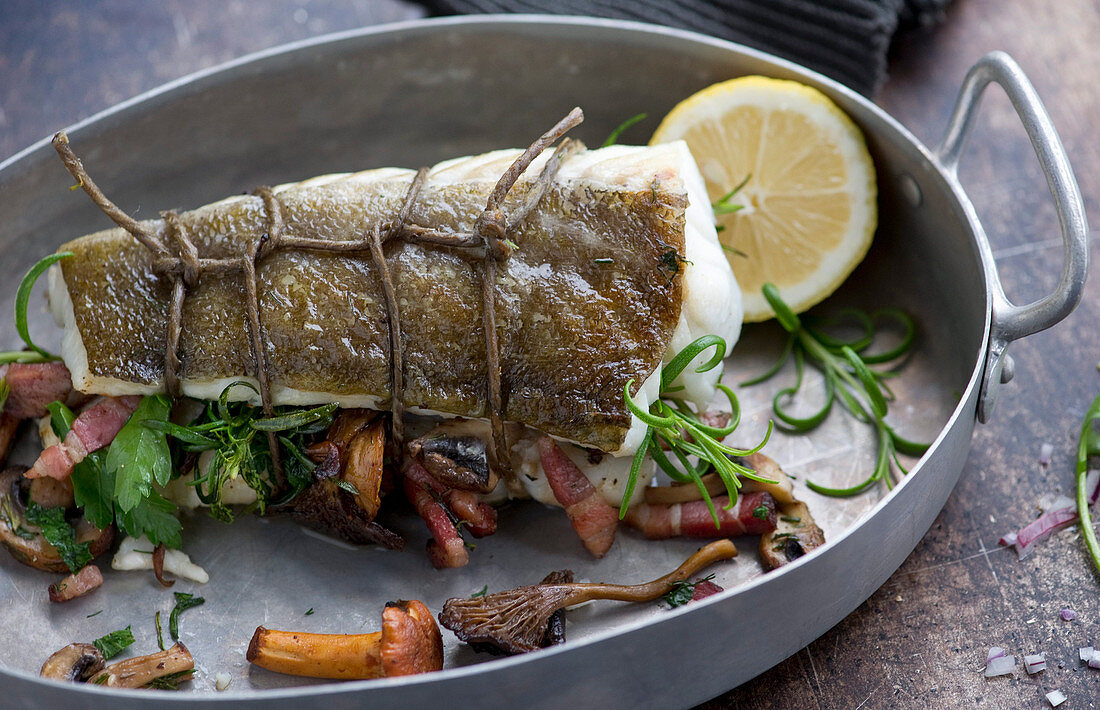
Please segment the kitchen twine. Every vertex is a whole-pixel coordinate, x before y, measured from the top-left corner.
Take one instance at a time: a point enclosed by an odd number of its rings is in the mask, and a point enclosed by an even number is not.
[[[54,136],[53,144],[66,167],[88,196],[110,219],[140,242],[153,256],[153,272],[171,279],[172,293],[166,333],[165,386],[173,398],[181,395],[178,348],[182,327],[182,309],[188,292],[204,274],[242,274],[245,287],[248,334],[264,415],[271,417],[273,413],[258,294],[257,271],[264,258],[278,251],[292,250],[369,255],[381,281],[388,322],[392,425],[393,435],[399,451],[403,451],[403,349],[398,303],[384,252],[385,245],[396,240],[419,244],[457,248],[460,256],[481,266],[482,323],[487,365],[487,408],[491,426],[491,453],[495,469],[507,474],[511,468],[504,424],[504,405],[500,379],[500,347],[496,329],[495,306],[497,266],[509,259],[515,243],[507,237],[521,225],[542,199],[566,158],[583,146],[577,140],[563,139],[547,162],[521,204],[506,214],[501,206],[515,183],[538,156],[584,119],[577,107],[527,148],[499,178],[471,232],[453,232],[412,224],[408,221],[430,169],[418,169],[395,220],[376,223],[361,240],[333,241],[285,235],[282,205],[270,187],[259,187],[252,193],[262,199],[265,213],[265,231],[242,256],[223,259],[201,259],[176,211],[163,212],[164,240],[111,202],[96,185],[70,147],[67,136],[63,131]],[[268,431],[267,436],[275,476],[280,486],[286,482],[276,433]]]

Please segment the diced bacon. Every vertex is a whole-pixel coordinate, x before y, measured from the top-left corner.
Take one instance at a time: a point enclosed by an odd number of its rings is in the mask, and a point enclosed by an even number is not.
[[[443,508],[435,499],[430,492],[407,475],[404,479],[404,489],[407,497],[426,524],[434,539],[428,542],[427,550],[430,560],[435,568],[451,568],[465,566],[470,559],[464,543],[455,526]]]
[[[93,564],[89,564],[77,572],[50,586],[49,591],[49,598],[51,602],[60,603],[82,596],[102,585],[103,577],[98,567]]]
[[[65,365],[60,362],[48,362],[44,363],[14,363],[9,365],[3,377],[10,389],[3,411],[17,419],[36,418],[47,415],[46,405],[57,400],[64,400],[72,389],[71,376]]]
[[[32,468],[24,474],[28,478],[47,476],[60,480],[68,477],[76,464],[83,460],[88,454],[110,444],[142,400],[140,396],[128,396],[116,398],[105,397],[97,401],[77,416],[64,440],[44,450]]]
[[[476,493],[448,487],[436,479],[418,462],[412,460],[406,469],[405,475],[423,488],[431,491],[447,505],[457,518],[467,523],[467,528],[474,537],[481,538],[495,533],[497,528],[497,512],[491,505],[481,502]]]
[[[641,530],[648,539],[665,539],[679,536],[701,538],[715,538],[762,534],[775,529],[777,518],[775,498],[765,492],[755,492],[741,496],[732,510],[727,511],[728,497],[714,497],[713,503],[720,524],[717,528],[705,501],[699,500],[681,504],[665,505],[638,504],[632,507],[628,513],[626,520],[628,524]]]
[[[695,584],[692,597],[692,601],[697,601],[713,595],[723,591],[723,587],[709,580],[704,579]]]
[[[598,558],[603,557],[614,542],[618,521],[617,511],[608,504],[578,467],[560,449],[551,438],[543,436],[538,441],[541,464],[547,480],[558,502],[564,507],[573,528],[588,551]]]

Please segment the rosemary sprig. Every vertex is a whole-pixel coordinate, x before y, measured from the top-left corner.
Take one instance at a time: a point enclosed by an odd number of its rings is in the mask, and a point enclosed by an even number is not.
[[[179,425],[166,420],[146,421],[145,426],[165,433],[180,443],[184,452],[214,451],[214,456],[205,473],[197,473],[190,485],[195,486],[198,497],[210,507],[211,516],[230,523],[234,517],[229,507],[221,502],[221,491],[227,481],[240,477],[257,493],[256,509],[263,515],[267,505],[292,498],[311,483],[314,464],[304,452],[308,438],[328,428],[338,405],[333,404],[307,409],[277,407],[274,416],[264,418],[262,409],[243,402],[229,402],[229,394],[234,386],[244,386],[256,391],[248,381],[237,381],[227,386],[216,401],[208,403],[202,414],[190,425]],[[284,462],[290,489],[280,501],[272,501],[277,492],[275,483],[270,476],[270,450],[264,432],[275,432],[286,455]]]
[[[53,264],[65,258],[73,256],[73,252],[60,252],[43,258],[33,266],[23,278],[17,291],[15,303],[15,323],[17,332],[29,350],[10,351],[0,352],[0,364],[45,362],[60,359],[52,354],[35,344],[30,337],[28,319],[28,309],[30,296],[37,279]]]
[[[743,205],[730,202],[745,186],[751,177],[751,172],[738,184],[730,191],[711,204],[715,215],[731,214],[744,208]]]
[[[780,358],[762,375],[743,382],[742,387],[757,384],[773,377],[793,355],[796,369],[796,381],[793,386],[780,390],[773,399],[773,410],[777,418],[794,431],[807,432],[824,422],[837,398],[857,420],[874,427],[878,446],[875,465],[870,477],[848,488],[830,488],[808,481],[806,486],[820,494],[839,497],[851,496],[865,491],[880,481],[892,489],[891,460],[903,476],[908,472],[897,457],[899,453],[914,456],[921,456],[930,445],[908,440],[900,436],[885,420],[893,395],[885,381],[896,374],[888,370],[874,370],[868,365],[890,363],[911,351],[915,337],[915,324],[910,316],[897,309],[882,309],[869,315],[855,309],[845,309],[844,314],[859,326],[860,334],[854,339],[846,340],[829,335],[804,323],[782,300],[775,285],[768,283],[763,286],[763,293],[789,337]],[[805,417],[796,417],[786,409],[784,403],[795,399],[802,385],[806,359],[825,376],[825,401],[819,410]],[[880,321],[892,321],[902,327],[903,337],[897,345],[883,353],[863,354],[876,338],[875,324]]]
[[[1091,520],[1089,496],[1091,492],[1087,490],[1086,482],[1088,471],[1088,461],[1090,456],[1100,455],[1100,436],[1093,425],[1100,417],[1100,396],[1096,397],[1088,409],[1083,420],[1080,436],[1075,469],[1076,489],[1076,500],[1080,528],[1089,554],[1098,572],[1100,572],[1100,549]]]
[[[759,451],[769,440],[772,430],[771,421],[762,442],[750,449],[737,449],[721,443],[740,424],[740,405],[733,391],[721,383],[716,387],[725,394],[731,406],[731,420],[725,427],[713,427],[704,423],[686,402],[671,395],[683,388],[674,385],[677,378],[694,359],[709,349],[714,348],[714,356],[694,370],[699,373],[708,372],[721,364],[726,352],[726,342],[716,335],[699,337],[677,354],[661,371],[661,396],[645,410],[635,402],[631,395],[632,380],[625,385],[624,396],[628,409],[648,427],[632,462],[620,511],[620,518],[625,517],[646,454],[675,482],[692,482],[697,486],[718,528],[720,523],[712,500],[701,477],[713,467],[725,485],[729,500],[726,510],[731,510],[736,503],[741,484],[739,476],[767,483],[775,483],[733,460]],[[680,465],[674,464],[665,453],[666,446]]]
[[[622,133],[634,125],[646,119],[648,115],[647,113],[639,113],[625,120],[614,129],[611,132],[600,147],[605,148],[616,144]]]

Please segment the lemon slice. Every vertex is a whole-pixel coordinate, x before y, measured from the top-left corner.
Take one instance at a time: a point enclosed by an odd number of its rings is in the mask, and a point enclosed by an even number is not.
[[[852,120],[821,92],[796,82],[749,75],[713,85],[680,102],[664,119],[650,140],[651,145],[682,139],[687,143],[705,179],[710,199],[715,202],[719,236],[744,295],[745,322],[767,320],[774,315],[760,291],[764,283],[773,282],[795,313],[806,310],[832,293],[867,254],[877,221],[875,169],[862,136]],[[743,186],[731,197],[726,196],[743,182]]]

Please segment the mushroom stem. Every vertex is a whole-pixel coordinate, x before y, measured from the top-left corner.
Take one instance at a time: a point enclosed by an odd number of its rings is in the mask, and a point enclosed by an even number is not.
[[[284,674],[318,678],[343,679],[366,679],[382,677],[381,649],[382,631],[365,634],[318,634],[271,630],[260,626],[256,630],[247,650],[246,660],[265,669]]]
[[[442,637],[431,613],[421,602],[413,600],[390,603],[382,612],[382,631],[365,634],[321,634],[281,631],[257,627],[246,654],[249,662],[271,671],[292,675],[319,678],[354,680],[407,675],[442,669],[443,663]]]
[[[683,581],[714,562],[735,557],[738,549],[729,539],[723,539],[711,543],[698,551],[672,572],[645,584],[625,585],[590,583],[562,584],[540,584],[499,592],[478,598],[452,598],[447,601],[439,618],[442,625],[453,630],[458,638],[469,643],[488,643],[510,653],[522,653],[538,649],[544,637],[550,617],[559,609],[589,600],[602,599],[637,602],[650,601],[669,591],[675,582]]]
[[[146,686],[157,679],[194,670],[194,661],[188,649],[181,643],[177,643],[169,649],[148,655],[127,659],[107,666],[105,670],[93,678],[91,682],[111,687],[138,688]]]
[[[722,539],[709,544],[699,550],[672,572],[650,582],[636,585],[623,585],[600,583],[579,583],[556,585],[567,589],[564,607],[587,601],[598,599],[638,602],[650,601],[666,593],[675,582],[683,581],[717,561],[729,559],[737,556],[738,551],[733,542],[728,539]]]

